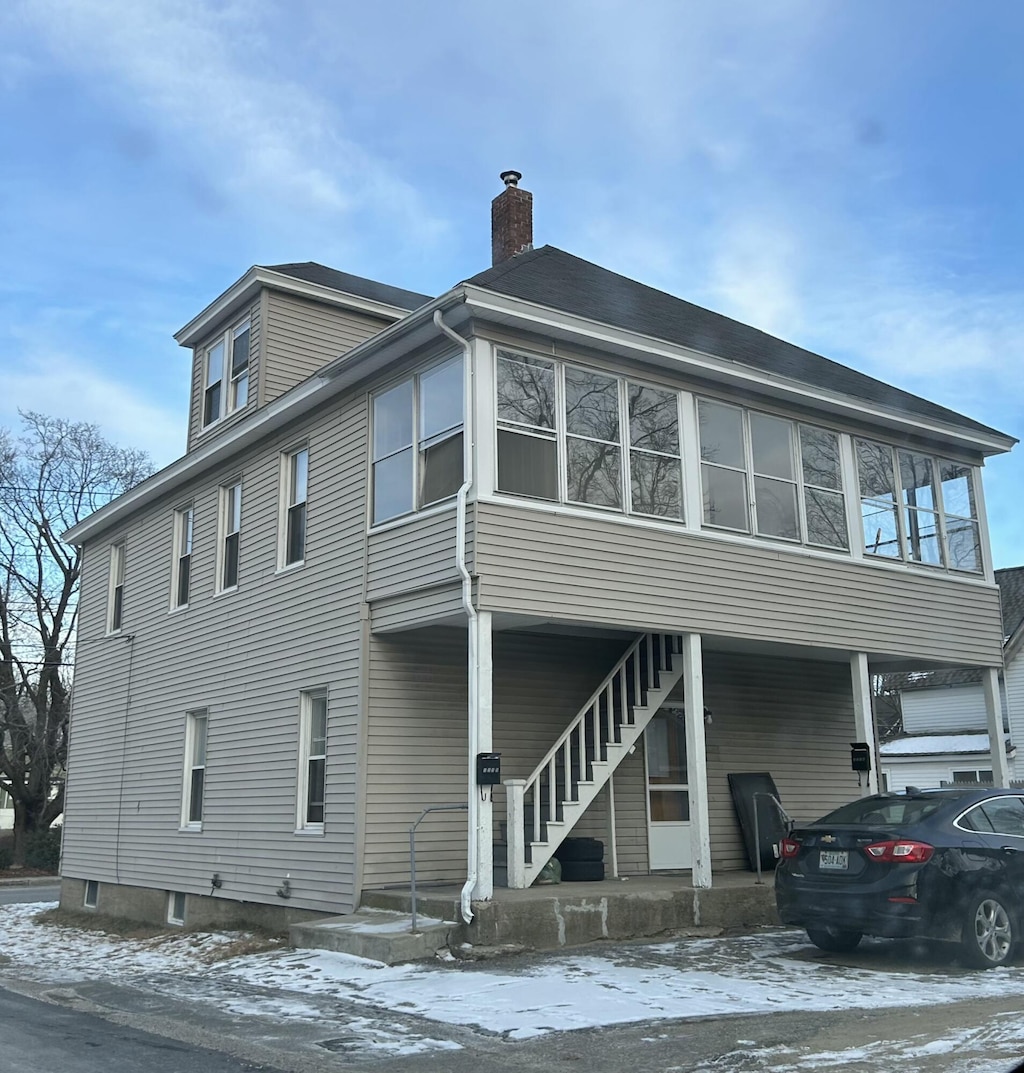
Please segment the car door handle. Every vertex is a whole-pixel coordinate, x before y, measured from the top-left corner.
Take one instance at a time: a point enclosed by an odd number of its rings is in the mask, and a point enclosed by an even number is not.
[[[1000,848],[1002,852],[1011,853],[1015,853],[1019,852],[1019,847],[1005,845]]]

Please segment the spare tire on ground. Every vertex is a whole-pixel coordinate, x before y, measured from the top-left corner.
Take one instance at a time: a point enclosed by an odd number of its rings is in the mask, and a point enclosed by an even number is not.
[[[577,882],[602,881],[605,877],[605,867],[603,861],[591,861],[570,860],[562,862],[561,868],[562,872],[562,882]]]
[[[604,843],[598,839],[586,837],[569,837],[564,840],[554,853],[554,857],[564,864],[569,861],[590,862],[599,862],[603,860],[604,850]]]

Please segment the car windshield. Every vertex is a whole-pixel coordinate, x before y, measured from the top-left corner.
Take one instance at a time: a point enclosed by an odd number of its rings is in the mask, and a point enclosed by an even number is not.
[[[930,795],[918,797],[871,797],[857,800],[841,807],[818,820],[817,824],[868,825],[901,825],[917,823],[937,811],[944,803],[946,798]]]

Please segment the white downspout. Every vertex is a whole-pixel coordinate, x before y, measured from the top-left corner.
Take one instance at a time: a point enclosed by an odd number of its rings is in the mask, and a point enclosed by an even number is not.
[[[440,310],[434,310],[433,321],[436,327],[463,349],[464,359],[464,480],[457,493],[456,564],[462,579],[462,602],[467,615],[468,723],[468,815],[467,878],[461,892],[460,903],[462,917],[468,924],[472,919],[472,893],[478,879],[478,860],[477,831],[479,807],[475,784],[479,710],[477,632],[476,628],[477,612],[472,600],[472,578],[466,566],[466,534],[467,496],[473,484],[473,419],[474,411],[471,343],[444,323]]]

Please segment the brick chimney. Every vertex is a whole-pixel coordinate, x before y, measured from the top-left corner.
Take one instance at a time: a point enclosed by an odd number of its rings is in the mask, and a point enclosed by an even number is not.
[[[522,173],[510,170],[500,173],[506,189],[492,201],[492,265],[497,265],[518,254],[533,249],[532,193],[517,187]]]

